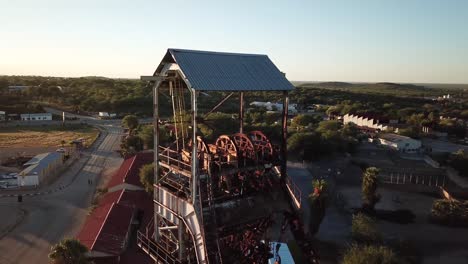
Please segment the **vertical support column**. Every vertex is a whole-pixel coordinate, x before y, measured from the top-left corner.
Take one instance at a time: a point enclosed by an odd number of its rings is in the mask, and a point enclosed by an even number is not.
[[[183,237],[184,231],[184,226],[183,222],[179,220],[178,231],[179,249],[179,260],[182,261],[186,255],[184,241],[184,235]]]
[[[160,82],[156,82],[153,88],[153,122],[154,144],[154,183],[157,183],[159,179],[159,173],[158,175],[159,169],[159,97],[158,90]],[[155,241],[159,241],[159,232],[158,228],[159,224],[159,217],[157,213],[157,208],[154,208],[154,237]],[[154,188],[154,200],[158,200],[159,193],[157,188]],[[157,207],[159,205],[154,204],[154,207]]]
[[[195,208],[196,203],[196,199],[198,179],[198,171],[197,144],[197,124],[196,120],[197,114],[197,104],[196,91],[193,89],[191,89],[191,95],[192,103],[191,101],[192,119],[192,153],[191,157],[192,157],[191,163],[192,177],[192,201]]]
[[[240,102],[239,119],[240,125],[239,132],[242,133],[243,133],[244,115],[244,92],[240,92]]]
[[[281,180],[285,180],[287,173],[287,127],[288,111],[289,101],[288,92],[284,90],[283,95],[283,101],[282,122],[282,131],[281,152],[282,161],[281,165]]]

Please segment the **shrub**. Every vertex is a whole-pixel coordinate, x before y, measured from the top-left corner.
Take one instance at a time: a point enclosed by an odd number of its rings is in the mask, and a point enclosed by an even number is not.
[[[375,221],[371,218],[362,213],[357,213],[359,214],[354,215],[352,220],[352,224],[351,235],[353,240],[357,242],[366,243],[370,243],[379,242],[381,239],[381,235],[377,228]]]
[[[361,246],[355,244],[348,249],[344,255],[343,259],[342,264],[388,264],[401,263],[392,249],[384,246],[366,245]]]
[[[378,169],[374,167],[369,167],[364,171],[362,185],[362,199],[363,209],[373,211],[375,207],[375,205],[380,199],[380,195],[375,191],[377,191],[378,179],[377,177],[379,173],[379,169]]]
[[[431,211],[431,220],[436,223],[451,226],[468,226],[468,201],[460,202],[461,201],[440,199],[434,201]]]

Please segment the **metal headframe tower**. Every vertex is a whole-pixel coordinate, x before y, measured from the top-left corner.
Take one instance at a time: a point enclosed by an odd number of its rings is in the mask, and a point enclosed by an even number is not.
[[[216,209],[221,203],[234,198],[239,199],[247,190],[244,185],[250,180],[265,180],[257,175],[278,165],[281,182],[285,183],[287,154],[286,149],[288,106],[288,91],[294,89],[292,85],[276,67],[266,55],[241,54],[169,49],[153,76],[142,76],[141,80],[149,82],[153,89],[154,129],[154,219],[148,227],[146,233],[138,233],[138,245],[158,263],[222,263],[223,258],[219,242]],[[275,148],[266,136],[260,131],[244,132],[244,94],[252,91],[270,91],[281,92],[283,96],[281,142],[279,150]],[[211,91],[230,92],[227,96],[208,113],[213,112],[231,96],[237,94],[239,99],[239,131],[231,135],[222,135],[212,144],[207,144],[197,131],[197,127],[204,117],[199,115],[197,107],[199,95]],[[160,131],[162,125],[169,127],[174,141],[170,143],[160,142]],[[169,99],[171,111],[161,108],[162,99]],[[167,116],[165,121],[161,110],[165,110]]]

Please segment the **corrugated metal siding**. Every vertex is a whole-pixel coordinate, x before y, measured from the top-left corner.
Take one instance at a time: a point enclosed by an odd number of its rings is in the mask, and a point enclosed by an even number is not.
[[[284,76],[266,55],[241,54],[199,51],[172,49],[169,50],[176,62],[191,84],[193,88],[197,90],[214,91],[277,91],[292,90],[294,87]]]

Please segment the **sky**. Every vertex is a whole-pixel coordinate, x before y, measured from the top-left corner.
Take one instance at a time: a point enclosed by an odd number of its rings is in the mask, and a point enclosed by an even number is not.
[[[152,74],[168,48],[175,48],[267,54],[288,79],[294,81],[407,82],[420,83],[468,83],[468,0],[365,0],[281,1],[239,0],[235,1],[173,0],[135,0],[131,1],[85,0],[0,0],[0,75],[32,75],[73,77],[78,76],[102,76],[116,78],[137,78],[142,75]]]

